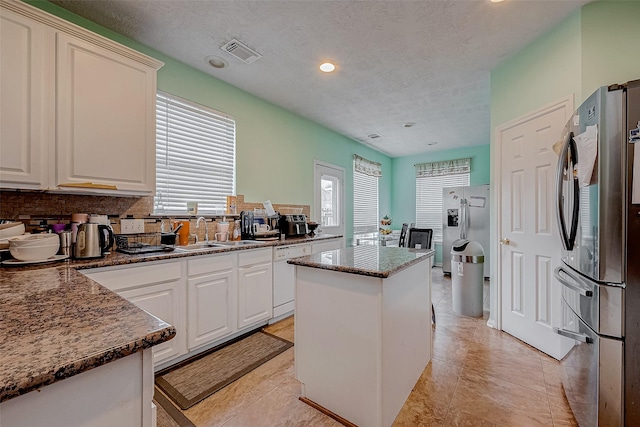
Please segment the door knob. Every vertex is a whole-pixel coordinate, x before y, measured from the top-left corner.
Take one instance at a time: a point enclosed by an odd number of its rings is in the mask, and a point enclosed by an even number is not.
[[[510,245],[510,240],[507,238],[501,238],[499,241],[501,245]]]

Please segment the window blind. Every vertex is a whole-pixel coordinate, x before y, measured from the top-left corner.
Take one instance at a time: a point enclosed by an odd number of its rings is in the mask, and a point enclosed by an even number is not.
[[[459,174],[435,176],[421,177],[416,177],[416,228],[429,228],[433,229],[433,240],[441,243],[443,236],[443,188],[457,186],[468,186],[470,175],[468,172]]]
[[[378,231],[378,177],[359,172],[354,169],[354,235]]]
[[[186,202],[192,201],[198,202],[198,213],[215,213],[226,206],[226,196],[235,194],[235,120],[231,117],[210,108],[158,91],[156,105],[156,192],[154,213],[165,214],[187,213]]]

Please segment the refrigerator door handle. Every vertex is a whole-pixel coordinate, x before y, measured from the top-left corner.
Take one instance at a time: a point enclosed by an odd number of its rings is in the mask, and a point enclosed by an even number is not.
[[[568,276],[577,283],[581,283],[581,280],[577,277],[565,270],[561,267],[557,267],[554,271],[554,275],[556,279],[562,285],[575,291],[581,295],[585,297],[592,297],[593,293],[590,289],[583,287],[577,285],[567,280],[560,275],[561,272]]]
[[[573,169],[569,160],[569,155],[573,160],[577,164],[577,152],[573,136],[573,132],[569,132],[563,144],[563,147],[559,157],[556,172],[556,193],[557,197],[556,204],[556,215],[559,227],[563,248],[569,251],[573,250],[576,238],[579,215],[579,187],[577,178],[573,177]],[[563,193],[563,177],[566,165],[567,173],[571,175],[569,179],[573,180],[574,192],[572,211],[571,229],[568,234],[564,216]]]
[[[579,334],[568,330],[555,327],[553,329],[555,333],[578,341],[588,343],[586,344],[591,344],[593,343],[593,339],[588,336],[583,334]]]
[[[470,222],[468,202],[467,202],[466,198],[462,198],[460,202],[460,239],[467,239],[468,231],[470,227]]]

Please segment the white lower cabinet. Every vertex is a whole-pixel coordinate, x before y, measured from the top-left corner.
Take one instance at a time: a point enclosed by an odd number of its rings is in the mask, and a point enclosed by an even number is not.
[[[261,324],[266,324],[273,314],[272,267],[272,253],[271,248],[246,250],[190,257],[186,259],[146,263],[142,265],[107,267],[82,271],[86,276],[112,290],[151,314],[174,326],[177,332],[175,338],[153,347],[154,365],[162,368],[219,344]]]
[[[273,296],[272,283],[272,255],[271,248],[246,251],[241,251],[238,255],[238,328],[240,329],[271,318],[273,311],[272,300]]]
[[[154,366],[187,353],[186,299],[186,287],[182,272],[182,261],[176,261],[159,263],[147,263],[141,266],[125,266],[83,271],[86,276],[112,290],[144,310],[172,325],[176,328],[176,335],[173,339],[152,347]]]
[[[187,283],[187,309],[188,317],[187,328],[188,332],[187,343],[188,349],[192,350],[210,343],[229,335],[236,331],[235,319],[236,315],[236,254],[197,257],[187,261],[188,278]]]

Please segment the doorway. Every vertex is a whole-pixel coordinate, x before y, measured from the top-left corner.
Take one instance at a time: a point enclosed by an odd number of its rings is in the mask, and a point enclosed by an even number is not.
[[[321,233],[339,235],[344,235],[345,230],[344,217],[344,178],[345,172],[344,168],[334,165],[316,160],[314,160],[314,202],[313,219],[320,224],[317,233]]]

